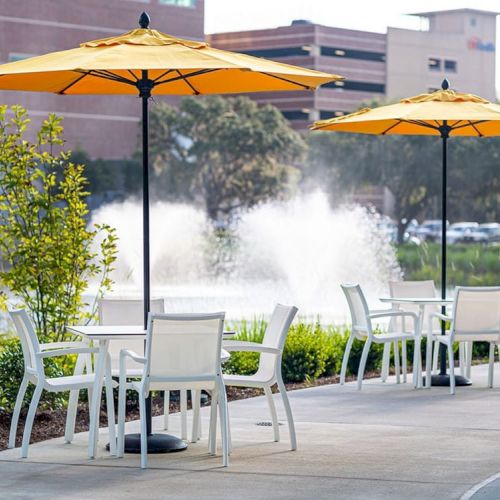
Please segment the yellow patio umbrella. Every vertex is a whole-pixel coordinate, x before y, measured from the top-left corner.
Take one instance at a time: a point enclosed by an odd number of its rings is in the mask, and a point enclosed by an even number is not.
[[[446,299],[446,237],[447,205],[447,141],[452,136],[473,136],[480,137],[500,135],[500,106],[480,97],[470,94],[455,92],[449,88],[449,83],[445,78],[441,90],[403,99],[399,103],[371,109],[365,108],[350,114],[330,119],[315,122],[311,129],[379,135],[436,135],[442,138],[442,227],[441,242],[442,246],[441,261],[441,298]],[[432,379],[434,385],[449,385],[449,378],[446,374],[446,364],[445,347],[442,343],[440,374]],[[469,385],[470,381],[461,376],[456,378],[457,385]]]
[[[152,95],[193,95],[279,91],[313,90],[324,83],[344,79],[340,76],[275,62],[251,56],[215,49],[203,42],[180,39],[149,28],[150,18],[144,11],[139,18],[140,28],[121,35],[82,43],[78,48],[57,52],[0,65],[0,90],[47,92],[62,94],[124,94],[139,95],[142,99],[143,184],[144,298],[144,323],[146,326],[150,300],[149,201],[148,115],[148,101]],[[154,440],[148,440],[148,449],[153,452]],[[151,422],[148,418],[148,435],[151,430]],[[186,448],[181,440],[177,448]],[[161,443],[156,451],[163,451]]]
[[[342,79],[340,76],[275,62],[247,55],[215,49],[203,42],[180,39],[149,28],[150,18],[145,11],[139,18],[140,28],[121,35],[82,43],[78,48],[57,52],[0,65],[0,90],[49,92],[66,95],[79,94],[124,94],[139,95],[142,99],[143,131],[144,217],[144,277],[145,321],[146,325],[149,300],[149,254],[148,115],[148,99],[155,94],[196,95],[269,91],[285,91],[312,90],[325,83]]]

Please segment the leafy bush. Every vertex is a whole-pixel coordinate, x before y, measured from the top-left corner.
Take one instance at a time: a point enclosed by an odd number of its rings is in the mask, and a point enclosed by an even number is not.
[[[18,339],[8,339],[2,341],[0,348],[0,407],[9,412],[13,411],[17,395],[24,373],[24,363],[21,345]],[[46,409],[56,409],[65,406],[68,393],[52,393],[44,391],[41,398],[39,408]],[[64,371],[60,359],[52,358],[48,358],[44,360],[45,372],[48,377],[59,377],[64,375]],[[35,387],[33,384],[29,384],[24,400],[23,406],[28,407]]]

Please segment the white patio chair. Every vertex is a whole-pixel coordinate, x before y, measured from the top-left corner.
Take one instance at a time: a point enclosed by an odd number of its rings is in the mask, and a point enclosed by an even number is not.
[[[424,280],[420,281],[389,281],[390,296],[402,298],[420,298],[437,297],[435,285],[433,280]],[[435,312],[439,312],[439,306],[432,305],[425,306],[423,318],[419,318],[422,336],[427,334],[427,329],[429,326],[428,316]],[[391,344],[387,342],[384,346],[382,373],[382,381],[386,380],[389,372],[388,368]],[[395,317],[391,319],[391,329],[394,330],[401,328],[405,331],[411,331],[411,324],[403,324],[404,319]],[[413,304],[398,304],[396,309],[414,313],[420,315],[420,306]],[[402,363],[403,381],[406,382],[406,341],[402,340]],[[426,373],[430,373],[431,369],[432,355],[432,344],[427,345],[426,366]],[[440,331],[439,321],[435,320],[432,324],[433,329],[436,333]],[[435,353],[438,354],[438,349],[435,349]],[[435,361],[437,365],[437,355]]]
[[[91,401],[91,394],[95,377],[92,371],[91,353],[98,353],[98,348],[91,348],[86,342],[57,342],[40,344],[31,320],[25,310],[9,311],[9,313],[20,339],[24,358],[24,375],[17,396],[10,429],[8,448],[14,448],[20,411],[28,385],[32,383],[36,386],[33,394],[25,424],[21,450],[21,457],[25,459],[28,455],[28,450],[33,423],[39,401],[43,390],[51,392],[60,392],[71,391],[77,398],[71,398],[68,406],[65,433],[65,441],[69,443],[73,438],[79,390],[87,389],[89,393],[89,401]],[[43,359],[50,357],[65,356],[63,355],[78,354],[74,375],[52,378],[46,378],[44,371]],[[114,408],[110,367],[107,362],[105,382],[107,409],[111,448],[111,453],[115,454],[115,435]]]
[[[295,306],[286,306],[277,304],[273,312],[265,333],[262,344],[252,342],[236,341],[223,341],[223,348],[227,351],[243,351],[260,353],[259,363],[257,372],[252,376],[224,375],[224,381],[225,385],[233,386],[262,388],[267,398],[271,416],[275,442],[280,440],[278,420],[271,387],[276,383],[282,398],[288,423],[292,451],[297,449],[297,444],[293,417],[285,386],[282,379],[281,364],[283,351],[289,328],[298,310]]]
[[[432,336],[434,340],[445,345],[448,351],[448,356],[450,379],[450,394],[455,394],[455,384],[454,363],[453,342],[462,342],[485,341],[490,343],[488,382],[489,388],[493,387],[494,360],[494,350],[500,341],[500,287],[456,287],[452,317],[444,315],[435,312],[430,319],[436,318],[451,322],[450,327],[446,335],[437,334]]]
[[[99,325],[142,325],[144,314],[143,303],[142,299],[118,298],[99,299],[98,306]],[[144,341],[140,339],[129,339],[128,341],[109,342],[109,351],[111,359],[112,373],[114,377],[119,377],[119,358],[121,349],[126,349],[140,353],[144,353]],[[181,390],[180,395],[181,431],[181,438],[187,441],[187,390]],[[142,377],[143,366],[131,360],[128,366],[128,377],[133,378]],[[164,412],[163,429],[168,431],[170,391],[164,391]],[[150,309],[152,313],[164,313],[164,299],[157,298],[150,301]],[[201,394],[197,391],[191,391],[194,416],[199,415],[199,401]],[[198,436],[191,435],[193,443],[201,436],[201,420],[198,424]],[[193,420],[193,428],[195,425]]]
[[[415,341],[413,367],[414,365],[413,380],[415,388],[419,384],[421,373],[420,337],[414,333],[419,331],[418,318],[416,313],[399,310],[374,310],[370,311],[360,285],[356,284],[343,284],[341,286],[345,294],[349,307],[352,319],[352,329],[345,350],[342,363],[340,383],[344,385],[349,355],[355,338],[365,341],[358,369],[357,388],[361,390],[368,353],[372,343],[394,344],[394,353],[399,352],[398,343],[404,340],[410,340]],[[412,318],[413,324],[409,331],[399,329],[392,330],[390,324],[387,333],[376,334],[373,330],[372,320],[386,317],[390,318],[401,317]],[[399,373],[399,366],[396,366],[396,372]],[[399,358],[395,356],[395,363]]]
[[[191,389],[212,391],[211,427],[215,420],[213,414],[218,405],[220,412],[223,459],[223,465],[227,467],[229,454],[228,431],[228,415],[226,394],[221,372],[221,346],[223,331],[224,312],[211,314],[149,314],[145,356],[126,350],[121,350],[120,361],[119,407],[118,422],[118,456],[124,456],[124,436],[127,366],[127,361],[131,359],[143,365],[142,379],[129,382],[130,387],[138,392],[141,424],[141,468],[147,468],[147,444],[145,402],[150,390],[184,390]],[[215,454],[216,450],[215,438],[211,438],[209,449],[211,454]]]

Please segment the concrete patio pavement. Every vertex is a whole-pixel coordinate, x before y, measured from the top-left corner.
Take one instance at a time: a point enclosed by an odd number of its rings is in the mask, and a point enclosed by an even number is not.
[[[450,396],[446,388],[437,387],[430,390],[414,390],[410,384],[396,385],[392,379],[384,385],[377,380],[368,381],[360,393],[353,384],[325,386],[290,392],[290,398],[296,421],[299,450],[289,451],[287,429],[280,401],[278,401],[282,439],[280,443],[273,443],[271,427],[255,425],[270,420],[264,397],[230,403],[231,428],[233,439],[233,449],[229,468],[221,468],[221,456],[208,456],[206,433],[198,444],[190,444],[186,452],[163,455],[149,455],[149,470],[139,470],[139,456],[127,455],[123,460],[110,457],[104,449],[107,434],[103,428],[100,438],[98,459],[86,459],[87,433],[78,434],[73,444],[67,445],[59,438],[30,446],[29,460],[19,460],[19,449],[0,452],[0,498],[90,498],[94,499],[135,498],[172,498],[353,499],[457,499],[461,498],[486,499],[500,498],[500,481],[493,476],[500,471],[500,389],[486,388],[486,366],[473,367],[473,387],[458,387],[456,396]],[[171,418],[171,433],[178,433],[180,419],[175,414]],[[204,431],[208,423],[208,408],[202,411]],[[128,432],[138,430],[137,422],[128,423]],[[162,419],[156,418],[153,426],[160,428]],[[473,488],[484,481],[484,488]],[[500,385],[500,373],[495,374]]]

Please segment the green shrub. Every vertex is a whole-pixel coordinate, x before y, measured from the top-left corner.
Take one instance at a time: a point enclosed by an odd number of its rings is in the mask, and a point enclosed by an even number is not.
[[[21,345],[18,339],[2,340],[0,348],[0,407],[9,412],[13,411],[17,395],[24,373],[24,363]],[[39,408],[44,409],[55,409],[63,407],[66,402],[68,393],[51,393],[44,391],[41,398]],[[64,375],[61,359],[51,358],[44,359],[45,374],[49,377],[59,377]],[[27,407],[30,401],[35,387],[33,384],[29,384],[24,400],[23,406]]]

